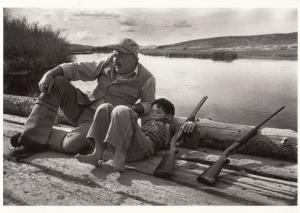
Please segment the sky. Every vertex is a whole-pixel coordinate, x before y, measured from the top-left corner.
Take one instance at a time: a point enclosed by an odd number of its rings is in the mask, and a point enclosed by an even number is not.
[[[223,36],[253,35],[275,33],[288,33],[297,31],[297,8],[282,8],[278,7],[274,8],[257,8],[248,7],[238,8],[234,7],[218,8],[205,8],[201,7],[197,8],[175,7],[140,7],[136,8],[132,7],[112,7],[99,5],[96,7],[80,8],[76,7],[72,8],[42,7],[28,7],[24,8],[4,7],[4,14],[8,13],[13,17],[19,18],[26,17],[29,22],[38,22],[41,26],[46,25],[50,25],[55,29],[59,30],[64,37],[71,43],[99,46],[114,43],[125,37],[134,39],[141,45],[158,45],[171,44],[190,40]]]

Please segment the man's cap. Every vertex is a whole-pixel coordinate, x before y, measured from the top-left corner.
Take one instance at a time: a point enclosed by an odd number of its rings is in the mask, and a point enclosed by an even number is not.
[[[137,56],[138,54],[139,46],[136,42],[131,39],[125,38],[126,39],[122,39],[118,44],[109,45],[106,47],[108,47],[119,52],[126,53],[131,53],[136,55]]]

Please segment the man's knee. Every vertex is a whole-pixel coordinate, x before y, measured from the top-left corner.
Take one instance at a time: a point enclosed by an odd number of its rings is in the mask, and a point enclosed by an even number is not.
[[[98,114],[102,112],[108,112],[110,113],[112,111],[113,107],[113,105],[109,103],[106,103],[99,105],[96,110],[95,114]]]
[[[60,106],[62,101],[66,96],[67,95],[73,94],[73,91],[70,89],[73,87],[69,81],[62,76],[58,76],[54,77],[54,82],[53,87],[51,90],[50,94],[42,93],[40,94],[39,99],[40,100],[49,104],[56,108]]]
[[[79,153],[82,149],[88,146],[88,144],[85,140],[85,137],[79,137],[75,139],[72,136],[68,135],[67,135],[65,139],[61,142],[62,144],[61,143],[62,152],[70,154],[75,154]]]
[[[119,105],[115,107],[112,111],[112,116],[116,116],[129,115],[132,113],[133,113],[133,111],[130,107],[123,105]]]
[[[81,125],[75,129],[70,132],[67,133],[63,139],[62,144],[62,146],[63,152],[73,154],[75,154],[79,152],[84,148],[88,146],[88,144],[86,140],[86,136],[88,131],[90,127],[90,124],[86,123],[87,124]]]

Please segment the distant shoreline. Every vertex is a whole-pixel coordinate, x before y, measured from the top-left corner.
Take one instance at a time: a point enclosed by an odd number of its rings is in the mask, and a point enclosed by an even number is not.
[[[240,59],[258,59],[281,60],[292,60],[294,61],[298,59],[297,51],[296,47],[295,49],[279,50],[261,50],[253,49],[242,51],[230,51],[228,52],[233,52],[237,54],[237,58],[233,60]],[[190,52],[182,50],[168,50],[148,49],[141,49],[140,51],[142,55],[157,56],[162,56],[172,58],[190,58],[207,59],[211,59],[211,54],[216,50],[210,50],[194,52]],[[106,51],[74,51],[71,55],[82,54],[105,53],[109,53]],[[218,51],[222,51],[227,52],[223,50],[218,50]]]
[[[250,49],[248,50],[229,50],[228,52],[235,53],[237,56],[236,60],[237,59],[261,59],[282,60],[298,60],[297,49],[277,50],[264,50]],[[215,52],[222,51],[226,52],[228,51],[226,50],[214,50],[196,51],[174,50],[166,50],[148,49],[144,49],[140,52],[145,55],[156,56],[161,56],[179,58],[194,58],[207,59],[211,59],[211,55]]]

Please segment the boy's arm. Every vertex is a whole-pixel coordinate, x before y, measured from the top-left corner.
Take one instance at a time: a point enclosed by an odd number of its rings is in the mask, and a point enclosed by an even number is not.
[[[165,128],[166,136],[165,147],[169,147],[169,142],[170,144],[171,139],[175,134],[177,129],[176,128],[174,125],[170,124],[166,124],[166,130]]]

